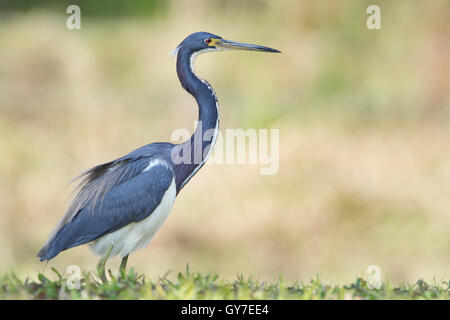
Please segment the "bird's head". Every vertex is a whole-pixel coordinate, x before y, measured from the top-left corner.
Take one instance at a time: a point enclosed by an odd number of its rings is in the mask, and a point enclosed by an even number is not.
[[[211,51],[236,50],[248,50],[253,51],[272,52],[279,53],[280,51],[268,47],[257,45],[242,43],[224,39],[220,36],[205,32],[197,32],[190,35],[184,39],[172,53],[177,54],[180,49],[186,50],[191,53],[202,53]]]

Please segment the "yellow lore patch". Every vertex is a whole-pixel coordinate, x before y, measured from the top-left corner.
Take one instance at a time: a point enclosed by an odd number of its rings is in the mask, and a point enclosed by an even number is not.
[[[210,38],[211,40],[212,41],[206,44],[210,47],[217,46],[218,42],[220,42],[221,39],[215,38]]]

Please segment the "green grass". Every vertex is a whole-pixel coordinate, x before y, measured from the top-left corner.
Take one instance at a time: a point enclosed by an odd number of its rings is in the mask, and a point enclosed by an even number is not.
[[[147,280],[144,275],[139,275],[131,268],[127,274],[123,274],[119,277],[110,274],[111,280],[106,284],[102,284],[94,274],[85,272],[80,282],[80,289],[69,289],[67,285],[69,277],[63,277],[57,270],[52,269],[56,275],[56,279],[52,280],[42,274],[38,275],[37,280],[32,280],[28,278],[24,281],[20,279],[13,273],[6,273],[0,274],[0,299],[450,299],[450,281],[435,282],[431,284],[419,279],[415,284],[403,284],[395,287],[386,282],[378,289],[370,289],[365,279],[357,278],[355,282],[345,285],[333,285],[325,284],[317,277],[306,283],[285,283],[280,277],[277,281],[269,282],[259,281],[238,276],[236,280],[232,281],[221,280],[219,275],[192,273],[187,266],[185,273],[178,273],[176,281],[170,281],[166,275],[155,280]]]

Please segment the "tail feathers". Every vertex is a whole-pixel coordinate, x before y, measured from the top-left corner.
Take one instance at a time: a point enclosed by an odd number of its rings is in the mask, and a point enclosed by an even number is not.
[[[61,229],[59,230],[57,234],[46,242],[37,255],[41,262],[46,260],[50,260],[63,251],[80,245],[85,244],[93,240],[93,237],[83,236],[79,236],[79,232],[78,225],[66,225]]]
[[[55,251],[55,246],[52,246],[52,242],[45,244],[40,250],[37,255],[37,256],[41,262],[48,260],[50,260],[56,256],[61,250],[57,251],[56,249]]]
[[[50,260],[60,253],[60,252],[72,247],[69,240],[71,236],[67,231],[62,233],[66,227],[65,225],[62,229],[57,232],[54,236],[47,240],[47,241],[44,245],[40,250],[37,255],[41,262],[46,260]]]

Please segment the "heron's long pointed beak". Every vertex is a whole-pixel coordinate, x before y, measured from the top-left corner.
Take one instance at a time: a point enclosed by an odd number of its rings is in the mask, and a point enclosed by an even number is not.
[[[281,51],[267,47],[258,45],[242,43],[223,39],[219,39],[215,44],[215,46],[221,48],[226,49],[243,50],[258,51],[267,52],[280,53]]]

